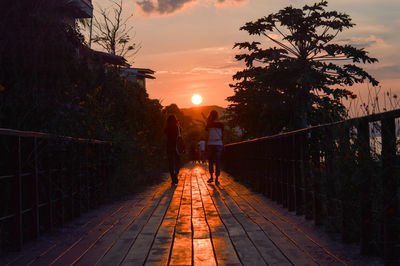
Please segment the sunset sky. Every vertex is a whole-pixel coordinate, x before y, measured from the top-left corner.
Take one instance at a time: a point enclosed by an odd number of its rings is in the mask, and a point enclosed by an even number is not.
[[[134,18],[128,23],[133,25],[136,36],[136,42],[140,42],[142,46],[141,50],[131,62],[133,67],[155,69],[156,80],[147,81],[147,87],[150,97],[160,99],[163,105],[177,103],[179,107],[192,107],[191,98],[192,94],[199,94],[203,96],[203,105],[219,105],[225,107],[230,103],[225,100],[228,96],[233,95],[233,90],[229,86],[232,81],[232,75],[244,67],[241,63],[235,61],[234,57],[239,51],[232,48],[235,42],[253,40],[244,31],[238,31],[240,27],[246,23],[275,12],[289,5],[301,7],[305,4],[310,4],[316,1],[292,0],[124,0],[124,9],[127,14],[134,13]],[[330,0],[327,9],[339,11],[349,14],[356,26],[339,34],[337,40],[353,44],[359,47],[364,47],[369,51],[370,55],[379,59],[379,63],[365,66],[368,71],[381,82],[382,88],[400,94],[400,57],[399,53],[400,43],[400,0]],[[93,0],[96,14],[96,9],[100,4],[103,8],[110,6],[110,0]],[[361,90],[367,92],[367,85],[363,85],[353,90],[357,93]]]

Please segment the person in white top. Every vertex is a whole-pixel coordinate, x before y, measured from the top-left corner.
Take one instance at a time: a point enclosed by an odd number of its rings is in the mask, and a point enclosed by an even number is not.
[[[199,159],[204,165],[205,162],[205,152],[206,142],[204,140],[200,140],[198,143]]]
[[[215,183],[218,184],[218,178],[220,174],[221,163],[221,159],[223,148],[223,138],[224,126],[221,122],[217,122],[218,114],[216,110],[212,110],[209,115],[207,119],[206,130],[208,131],[207,152],[209,164],[210,179],[206,182],[210,183],[214,181],[213,177],[214,171],[214,164],[215,166]]]

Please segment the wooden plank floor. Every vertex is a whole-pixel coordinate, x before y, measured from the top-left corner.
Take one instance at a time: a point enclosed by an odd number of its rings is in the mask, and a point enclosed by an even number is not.
[[[207,184],[208,175],[202,165],[191,165],[181,170],[178,186],[171,186],[169,179],[140,193],[130,200],[108,207],[106,214],[95,218],[75,230],[75,234],[60,241],[34,248],[29,252],[23,252],[12,261],[8,261],[8,265],[173,265],[344,265],[344,262],[301,231],[297,227],[283,219],[268,205],[268,201],[262,196],[251,191],[222,172],[219,185]]]

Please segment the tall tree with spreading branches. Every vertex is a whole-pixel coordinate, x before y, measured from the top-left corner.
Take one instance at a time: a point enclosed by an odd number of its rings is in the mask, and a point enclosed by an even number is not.
[[[379,82],[356,64],[361,63],[376,63],[377,59],[368,56],[368,52],[364,49],[333,41],[339,33],[354,26],[350,17],[346,14],[335,11],[325,11],[328,1],[321,1],[312,5],[306,5],[302,8],[286,7],[278,12],[245,24],[240,30],[246,31],[250,34],[266,38],[264,44],[256,41],[235,43],[234,47],[247,50],[247,53],[236,55],[236,59],[245,62],[247,68],[236,73],[232,78],[238,82],[231,85],[234,89],[235,94],[227,98],[232,103],[229,107],[229,111],[238,123],[242,127],[251,135],[271,134],[284,130],[303,128],[312,125],[340,120],[346,117],[346,109],[342,102],[344,98],[355,96],[346,88],[354,84],[367,81],[376,86]],[[274,47],[267,47],[273,43]]]
[[[127,58],[131,58],[135,56],[141,48],[140,44],[134,42],[133,40],[135,36],[130,36],[134,26],[128,26],[128,21],[134,16],[131,15],[124,17],[123,12],[122,0],[118,1],[110,1],[114,4],[112,8],[105,9],[100,7],[98,14],[94,16],[93,27],[94,25],[92,41],[99,45],[109,53]]]

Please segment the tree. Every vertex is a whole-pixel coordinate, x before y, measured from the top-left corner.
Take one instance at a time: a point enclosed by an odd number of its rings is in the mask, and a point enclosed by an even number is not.
[[[56,125],[60,119],[62,110],[61,103],[64,96],[64,91],[73,86],[75,81],[71,79],[71,72],[79,62],[76,57],[77,49],[83,45],[83,38],[73,25],[68,23],[78,8],[75,2],[67,0],[56,1],[52,0],[41,0],[35,1],[23,0],[17,1],[5,0],[0,3],[0,61],[0,84],[5,88],[0,93],[0,126],[5,127],[24,130],[32,130],[49,131],[57,134]]]
[[[163,124],[165,120],[160,101],[150,99],[145,88],[124,79],[117,70],[95,60],[88,54],[76,52],[87,50],[83,38],[74,24],[74,14],[80,9],[73,0],[18,0],[1,0],[0,5],[0,68],[0,127],[22,130],[47,132],[57,135],[106,140],[113,142],[110,164],[117,167],[108,173],[113,176],[114,186],[120,192],[136,188],[138,183],[148,183],[160,176],[157,172],[161,168],[153,163],[163,160]]]
[[[122,14],[123,10],[122,4],[122,0],[118,1],[120,2],[111,1],[114,5],[111,10],[100,8],[99,17],[94,16],[94,20],[93,24],[94,28],[94,36],[92,39],[94,43],[96,43],[102,47],[109,53],[129,58],[135,56],[140,49],[140,44],[133,42],[130,33],[133,29],[133,26],[128,27],[127,24],[128,20],[132,18],[133,15],[124,18]]]
[[[341,100],[353,94],[345,87],[358,83],[369,81],[375,86],[379,83],[356,63],[377,63],[377,58],[369,57],[367,51],[348,44],[343,45],[333,41],[339,33],[354,26],[350,17],[346,14],[335,11],[326,11],[327,1],[321,1],[310,6],[306,5],[302,8],[286,7],[278,12],[245,24],[240,30],[246,31],[251,35],[264,37],[276,46],[266,48],[258,41],[235,43],[235,48],[248,50],[248,53],[236,55],[237,61],[244,61],[247,68],[236,73],[232,78],[238,82],[230,86],[234,88],[234,95],[227,98],[232,103],[229,107],[229,111],[233,118],[241,127],[245,128],[247,135],[273,134],[283,130],[291,130],[318,124],[340,120],[346,117],[346,109]]]

